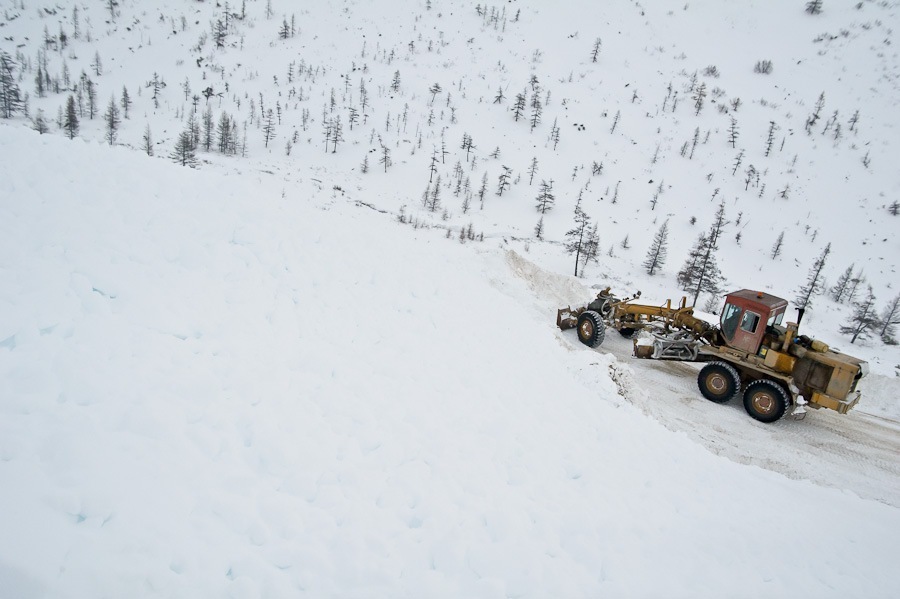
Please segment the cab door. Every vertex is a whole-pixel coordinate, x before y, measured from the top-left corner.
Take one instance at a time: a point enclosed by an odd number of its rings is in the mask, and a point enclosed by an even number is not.
[[[736,329],[730,344],[733,348],[755,354],[758,351],[764,331],[765,323],[763,316],[749,309],[745,309],[741,316],[739,325]]]
[[[742,302],[730,301],[725,304],[720,322],[720,328],[728,346],[750,353],[757,353],[764,333],[765,321],[758,311],[741,305]]]

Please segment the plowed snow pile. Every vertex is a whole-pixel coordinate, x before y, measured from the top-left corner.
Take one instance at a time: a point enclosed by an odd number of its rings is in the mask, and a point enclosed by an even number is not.
[[[214,176],[120,150],[5,128],[0,144],[3,157],[0,202],[0,592],[3,597],[267,597],[322,596],[427,597],[730,596],[890,597],[900,593],[894,560],[900,552],[900,510],[717,457],[682,435],[672,433],[621,400],[614,382],[603,373],[589,388],[570,373],[615,359],[595,352],[572,351],[560,342],[551,322],[528,307],[531,290],[508,270],[502,250],[473,251],[432,231],[414,232],[368,210],[306,197],[265,178]],[[51,178],[38,165],[55,165]]]

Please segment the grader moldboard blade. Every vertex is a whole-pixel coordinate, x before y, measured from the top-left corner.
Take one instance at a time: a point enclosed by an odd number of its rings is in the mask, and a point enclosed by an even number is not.
[[[558,310],[556,323],[561,330],[566,330],[574,328],[577,326],[577,317],[585,310],[582,308],[573,310],[570,306],[559,310]]]
[[[557,310],[557,327],[564,331],[576,327],[578,323],[578,319],[586,310],[593,310],[598,313],[605,319],[611,315],[612,311],[612,306],[622,301],[610,294],[610,286],[599,292],[594,300],[586,306],[573,309],[571,306]],[[640,297],[640,291],[634,297]],[[629,298],[628,301],[635,298]]]

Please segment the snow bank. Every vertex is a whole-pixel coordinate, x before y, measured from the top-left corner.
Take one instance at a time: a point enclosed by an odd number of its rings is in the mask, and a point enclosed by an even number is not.
[[[865,398],[865,403],[861,401],[858,407],[862,411],[895,421],[900,426],[900,381],[895,377],[889,377],[877,374],[871,374],[861,382],[861,388]]]
[[[669,432],[622,401],[608,373],[614,357],[568,349],[544,314],[536,317],[524,280],[508,271],[506,255],[498,251],[473,252],[430,231],[411,233],[374,213],[287,188],[271,177],[217,175],[185,169],[123,151],[3,128],[0,208],[0,587],[15,597],[261,597],[320,596],[397,597],[753,596],[888,597],[900,593],[893,561],[900,550],[898,509],[715,457],[683,436]]]

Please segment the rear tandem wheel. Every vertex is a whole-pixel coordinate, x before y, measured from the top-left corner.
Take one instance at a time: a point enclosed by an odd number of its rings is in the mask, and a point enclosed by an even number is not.
[[[716,403],[724,403],[728,401],[739,391],[741,386],[740,375],[734,367],[724,362],[716,361],[708,364],[702,368],[698,376],[698,386],[702,395],[707,399]]]
[[[785,413],[790,403],[788,395],[784,388],[774,381],[767,379],[760,379],[749,384],[744,392],[743,401],[745,409],[749,415],[755,419],[764,423],[771,423],[780,419]]]

